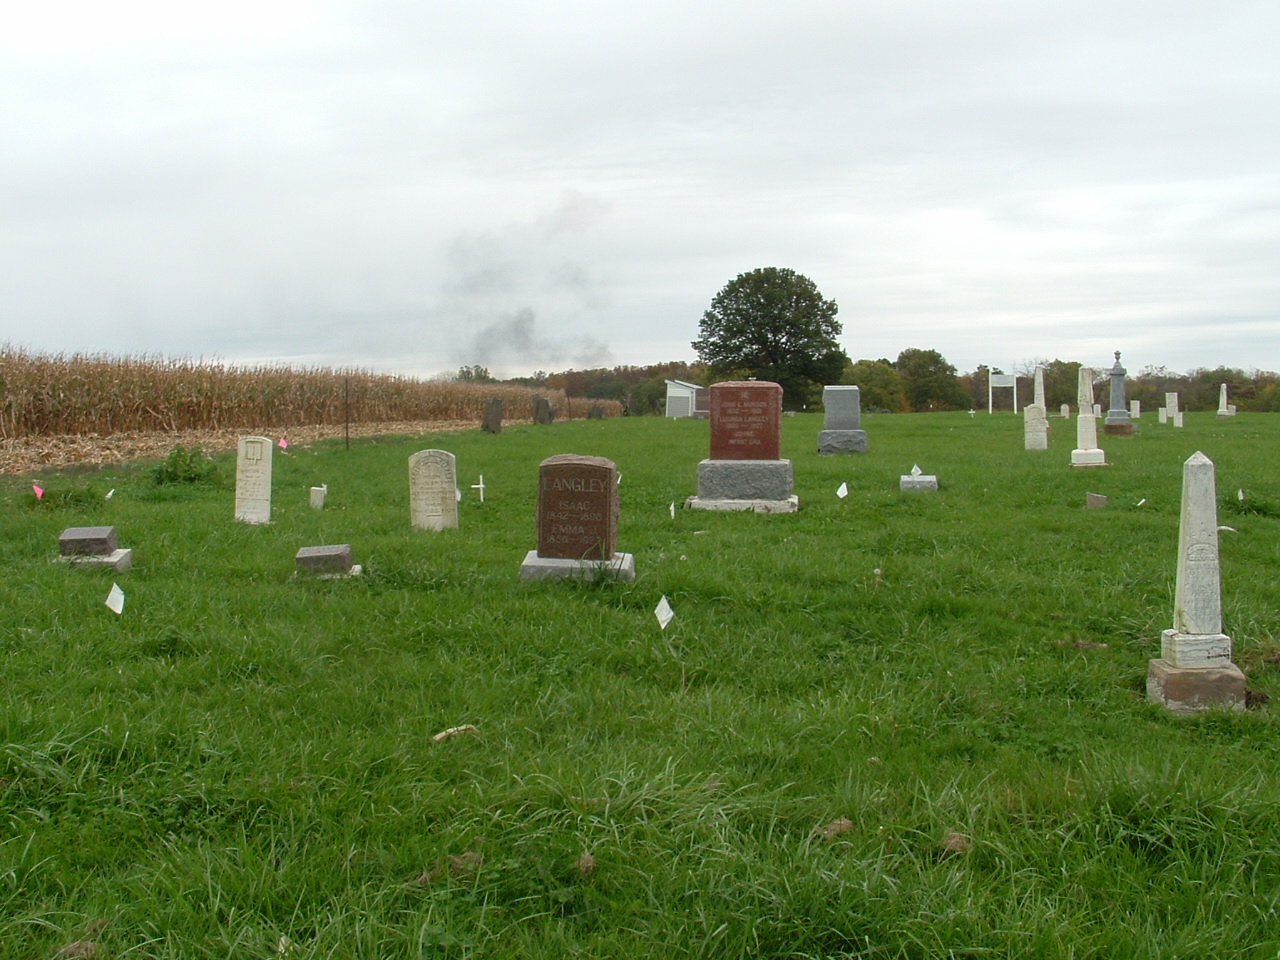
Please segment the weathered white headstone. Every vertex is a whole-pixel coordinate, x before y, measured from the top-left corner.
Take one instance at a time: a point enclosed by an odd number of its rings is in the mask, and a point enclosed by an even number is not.
[[[240,438],[238,445],[236,484],[235,519],[249,524],[261,524],[270,522],[273,442],[267,437],[251,436]]]
[[[327,484],[310,488],[310,505],[312,509],[323,509],[325,499],[327,492]]]
[[[1178,409],[1174,414],[1173,420],[1175,428],[1182,428],[1184,425],[1184,411]]]
[[[456,464],[454,455],[442,450],[431,449],[417,452],[409,458],[411,526],[419,529],[437,531],[458,527]]]
[[[1158,422],[1161,424],[1168,424],[1168,410],[1166,407],[1158,408]]]
[[[1228,403],[1227,388],[1227,384],[1223,382],[1220,386],[1219,402],[1217,413],[1217,417],[1224,418],[1233,416],[1235,411],[1234,406]]]
[[[1026,450],[1048,450],[1048,421],[1043,407],[1034,403],[1024,407],[1024,446]]]
[[[1184,463],[1182,499],[1173,628],[1163,632],[1161,658],[1149,662],[1148,697],[1176,712],[1187,712],[1217,705],[1236,710],[1244,709],[1245,678],[1232,661],[1232,639],[1223,633],[1215,476],[1214,463],[1198,451]]]
[[[1043,410],[1047,410],[1045,396],[1044,373],[1045,369],[1043,364],[1038,364],[1035,369],[1033,385],[1033,404],[1037,405]]]
[[[1102,413],[1101,405],[1097,403],[1093,403],[1093,416],[1096,418],[1101,417]]]
[[[1130,400],[1130,417],[1134,420],[1139,419],[1141,415],[1141,400]]]
[[[1171,414],[1179,409],[1179,398],[1177,392],[1169,392],[1165,394],[1165,409]]]
[[[1071,409],[1069,404],[1063,403],[1060,408],[1060,413],[1063,419],[1070,419],[1071,413]]]
[[[1075,467],[1097,467],[1106,466],[1105,453],[1098,447],[1097,434],[1097,414],[1086,412],[1094,409],[1093,394],[1093,370],[1082,366],[1079,372],[1078,395],[1081,413],[1077,416],[1077,448],[1072,451],[1071,464]]]

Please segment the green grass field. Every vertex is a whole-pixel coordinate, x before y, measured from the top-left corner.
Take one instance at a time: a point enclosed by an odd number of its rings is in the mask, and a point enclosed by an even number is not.
[[[192,958],[767,957],[1273,958],[1280,954],[1280,729],[1264,699],[1280,695],[1278,416],[1189,414],[1182,431],[1144,416],[1137,438],[1102,438],[1111,467],[1073,471],[1074,422],[1054,420],[1048,453],[1023,452],[1020,418],[938,414],[868,417],[868,455],[818,458],[818,415],[784,419],[784,454],[793,460],[801,512],[783,517],[668,510],[695,492],[696,463],[707,453],[707,423],[645,419],[578,422],[296,448],[275,456],[273,523],[255,528],[233,521],[232,459],[220,458],[223,484],[154,484],[146,467],[39,476],[45,501],[36,503],[27,479],[5,479],[0,524],[3,700],[0,704],[0,957]],[[1175,718],[1144,702],[1147,664],[1171,620],[1182,462],[1199,448],[1217,463],[1221,534],[1225,626],[1257,705],[1244,713]],[[557,452],[610,456],[622,472],[619,548],[636,555],[635,584],[517,583],[520,560],[533,547],[536,464]],[[409,527],[407,458],[428,446],[455,453],[464,494],[460,529],[430,534]],[[52,564],[63,527],[114,523],[136,566],[120,574]],[[366,575],[346,581],[290,580],[299,546],[350,542]],[[915,463],[941,480],[938,494],[899,494],[896,480]],[[128,597],[121,617],[103,606],[113,580]],[[652,610],[665,594],[677,616],[663,633]],[[329,484],[326,509],[309,509],[308,487]],[[433,734],[466,723],[479,731],[434,742]],[[1086,491],[1109,495],[1105,510],[1084,510]],[[468,487],[484,474],[486,503]]]

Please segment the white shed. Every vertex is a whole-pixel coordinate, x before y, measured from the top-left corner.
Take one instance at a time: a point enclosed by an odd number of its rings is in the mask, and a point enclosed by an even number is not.
[[[666,384],[666,417],[671,418],[705,417],[709,415],[709,396],[707,388],[683,381],[667,379]]]

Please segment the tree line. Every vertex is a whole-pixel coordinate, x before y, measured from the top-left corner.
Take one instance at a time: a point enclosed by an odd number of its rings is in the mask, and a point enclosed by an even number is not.
[[[960,373],[938,350],[909,348],[893,358],[849,360],[833,383],[859,386],[864,412],[898,413],[987,409],[989,375],[1011,373],[1018,375],[1017,397],[1019,409],[1032,402],[1034,370],[1039,363],[1044,366],[1046,404],[1051,414],[1065,403],[1076,409],[1080,361],[1027,360],[1008,370],[980,365],[972,372]],[[463,367],[450,379],[476,383],[502,383],[564,391],[566,396],[619,401],[630,415],[664,415],[667,379],[674,379],[706,386],[722,378],[707,363],[672,361],[647,365],[624,365],[549,373],[541,370],[530,376],[498,381],[482,366]],[[1182,410],[1211,411],[1217,408],[1220,385],[1226,382],[1230,400],[1241,411],[1280,411],[1280,372],[1223,367],[1197,368],[1182,374],[1160,366],[1149,366],[1126,378],[1126,399],[1139,400],[1148,411],[1164,404],[1164,394],[1177,391]],[[1109,392],[1109,365],[1095,368],[1095,395],[1105,409]],[[1009,389],[995,389],[992,402],[995,410],[1012,410],[1013,396]],[[807,396],[799,407],[818,409],[821,396]]]

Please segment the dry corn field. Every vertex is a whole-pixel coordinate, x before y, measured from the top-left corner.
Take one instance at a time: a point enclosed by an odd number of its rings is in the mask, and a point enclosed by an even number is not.
[[[503,399],[505,420],[526,422],[532,418],[532,399],[539,394],[549,398],[557,418],[583,418],[592,404],[599,403],[608,417],[622,414],[618,402],[565,397],[563,392],[508,385],[428,381],[355,369],[294,369],[282,366],[238,366],[159,358],[35,354],[11,347],[0,348],[0,472],[11,473],[74,463],[109,463],[162,455],[174,443],[201,442],[208,451],[234,445],[235,436],[250,431],[287,435],[301,442],[324,436],[341,436],[349,413],[352,435],[477,426],[490,397]]]

